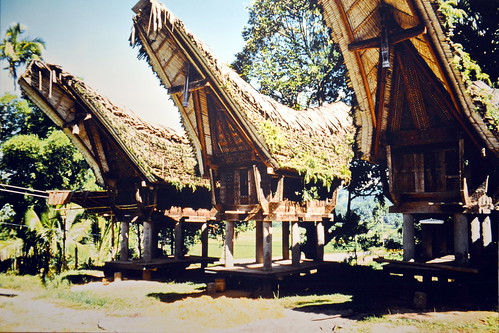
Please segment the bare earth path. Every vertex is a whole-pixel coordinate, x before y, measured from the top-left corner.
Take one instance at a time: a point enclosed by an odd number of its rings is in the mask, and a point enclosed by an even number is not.
[[[201,292],[199,296],[187,297],[171,302],[158,302],[151,306],[121,313],[115,310],[107,310],[104,306],[101,310],[91,309],[72,308],[55,300],[42,297],[33,292],[21,291],[0,288],[0,331],[35,332],[213,332],[331,332],[335,331],[346,332],[425,332],[413,322],[437,321],[445,327],[446,323],[462,323],[462,328],[451,332],[467,332],[467,324],[484,322],[497,313],[482,311],[408,313],[391,315],[383,322],[372,322],[358,321],[361,317],[348,311],[331,310],[331,311],[309,312],[285,309],[274,300],[250,299],[240,292],[230,292],[210,296]],[[109,284],[95,283],[74,287],[75,291],[90,290],[103,294],[115,289],[125,293],[153,286],[159,282],[131,281],[123,281]]]

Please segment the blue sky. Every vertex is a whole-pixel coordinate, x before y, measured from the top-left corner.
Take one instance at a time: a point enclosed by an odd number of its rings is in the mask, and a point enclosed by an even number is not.
[[[145,120],[162,124],[180,130],[178,112],[170,101],[165,89],[159,86],[159,82],[145,61],[136,59],[137,50],[130,47],[128,41],[134,14],[131,9],[138,0],[0,0],[0,31],[2,38],[7,28],[13,23],[19,22],[27,27],[27,36],[31,38],[40,37],[46,42],[46,49],[43,55],[45,61],[60,65],[67,71],[83,79],[93,88],[110,99],[113,103],[131,110],[140,116]],[[186,27],[210,47],[218,58],[228,63],[234,59],[234,54],[242,50],[243,42],[241,32],[248,19],[246,8],[251,0],[162,0],[161,2],[185,23]],[[0,94],[8,91],[13,92],[12,80],[3,69],[0,76]],[[25,70],[20,68],[19,75]],[[2,69],[7,65],[2,62]]]

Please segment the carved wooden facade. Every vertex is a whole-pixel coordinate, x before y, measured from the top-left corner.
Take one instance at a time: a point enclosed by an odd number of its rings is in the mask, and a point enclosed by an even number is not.
[[[348,180],[347,166],[352,156],[352,151],[349,138],[353,137],[353,129],[348,113],[350,108],[341,102],[319,108],[301,111],[295,111],[258,93],[227,66],[218,61],[202,42],[195,38],[172,13],[156,0],[141,0],[134,8],[136,15],[130,40],[133,45],[139,45],[139,56],[147,59],[152,68],[171,95],[180,112],[183,124],[197,152],[198,160],[204,176],[211,179],[213,200],[221,220],[227,221],[229,228],[233,228],[233,222],[257,220],[257,233],[263,222],[267,231],[272,221],[307,221],[321,224],[323,220],[331,218],[336,201],[336,190],[343,180]],[[301,195],[296,195],[313,186],[319,187],[319,197],[309,202],[303,202]],[[312,170],[311,164],[323,166],[322,170]],[[266,269],[270,269],[270,258],[265,263]],[[309,181],[315,178],[322,178],[323,182]],[[257,247],[261,240],[257,235]],[[257,249],[257,261],[261,260]]]
[[[150,125],[128,111],[124,111],[90,88],[82,81],[65,71],[59,66],[33,60],[19,81],[24,94],[45,112],[56,125],[62,128],[92,168],[99,184],[103,187],[102,191],[81,192],[53,191],[50,196],[50,204],[60,204],[74,202],[93,212],[111,216],[122,224],[121,262],[128,262],[128,230],[130,222],[143,223],[143,261],[147,263],[160,255],[157,250],[157,234],[160,228],[173,227],[185,221],[194,221],[204,223],[215,218],[215,211],[211,209],[209,182],[198,176],[197,163],[190,145],[186,138],[167,128]],[[175,254],[179,259],[183,254],[182,229],[177,226],[178,239]],[[207,256],[206,250],[202,255]]]
[[[387,168],[388,176],[385,186],[388,195],[394,204],[390,211],[404,213],[405,233],[405,260],[414,259],[414,218],[423,220],[431,216],[446,221],[448,216],[452,216],[454,228],[454,251],[449,249],[440,254],[455,254],[457,261],[462,264],[468,263],[471,240],[468,233],[472,219],[478,219],[484,228],[483,233],[491,234],[490,217],[494,220],[499,208],[497,203],[498,187],[497,171],[499,151],[498,133],[488,127],[462,80],[462,76],[452,65],[452,47],[440,24],[436,2],[428,0],[406,0],[402,1],[382,0],[320,0],[326,22],[332,29],[333,39],[340,44],[359,104],[355,117],[359,129],[357,141],[364,157]],[[497,247],[497,235],[494,231],[494,241],[482,241],[489,236],[477,235],[483,247]],[[450,228],[446,227],[438,231],[446,234]]]

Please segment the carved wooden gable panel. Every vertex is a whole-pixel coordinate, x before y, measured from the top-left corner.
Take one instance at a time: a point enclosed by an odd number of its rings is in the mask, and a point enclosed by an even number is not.
[[[211,136],[211,141],[213,152],[213,160],[216,164],[223,165],[243,164],[252,160],[253,150],[246,140],[243,134],[233,119],[231,119],[229,114],[215,102],[211,96],[208,96]]]
[[[403,130],[425,130],[433,128],[450,127],[454,127],[454,121],[452,121],[451,110],[452,106],[449,100],[449,96],[443,88],[438,80],[427,67],[425,63],[420,59],[408,48],[402,46],[396,48],[392,88],[392,92],[390,104],[389,120],[387,131],[391,132],[395,132]]]

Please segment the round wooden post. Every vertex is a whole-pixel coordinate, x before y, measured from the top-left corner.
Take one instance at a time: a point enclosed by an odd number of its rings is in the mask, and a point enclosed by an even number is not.
[[[120,260],[123,261],[128,261],[129,257],[129,228],[130,222],[128,219],[124,218],[124,219],[121,223],[121,234],[120,255]]]
[[[290,256],[289,254],[290,242],[290,226],[289,222],[282,222],[282,256],[283,260],[289,260]]]
[[[263,222],[261,221],[256,221],[255,224],[255,234],[256,254],[256,263],[263,263],[264,259],[263,260],[264,254],[263,243],[264,239],[263,230]]]
[[[234,258],[233,254],[234,250],[234,226],[235,222],[233,221],[227,221],[226,224],[226,233],[225,238],[224,251],[225,267],[228,268],[233,268],[234,266]]]
[[[482,236],[483,246],[484,248],[489,246],[492,242],[492,229],[490,216],[486,216],[482,222]]]
[[[263,259],[263,267],[264,271],[268,271],[272,270],[272,222],[263,222],[263,254],[264,252]]]
[[[151,262],[152,260],[152,228],[152,222],[149,220],[147,220],[143,222],[143,258],[145,262]]]
[[[297,221],[293,221],[292,224],[292,254],[292,265],[296,265],[295,266],[300,264],[301,255],[300,246],[300,239],[299,222]]]
[[[174,256],[175,260],[179,260],[183,258],[184,239],[183,226],[183,218],[180,219],[180,220],[176,222],[174,229],[174,235],[175,251]]]
[[[464,265],[468,263],[469,249],[469,245],[468,241],[469,237],[469,232],[467,216],[464,214],[453,214],[454,230],[454,248],[455,260],[457,264]]]
[[[415,249],[414,226],[414,216],[411,214],[403,214],[403,261],[409,261],[415,259]]]
[[[319,262],[323,262],[324,260],[324,256],[325,236],[325,232],[324,223],[322,220],[316,222],[317,243],[317,248],[316,252],[317,256],[316,261]]]
[[[201,241],[202,245],[201,250],[201,255],[203,258],[207,258],[209,256],[208,249],[208,242],[209,238],[208,237],[209,234],[208,223],[206,222],[202,224],[201,231]]]

